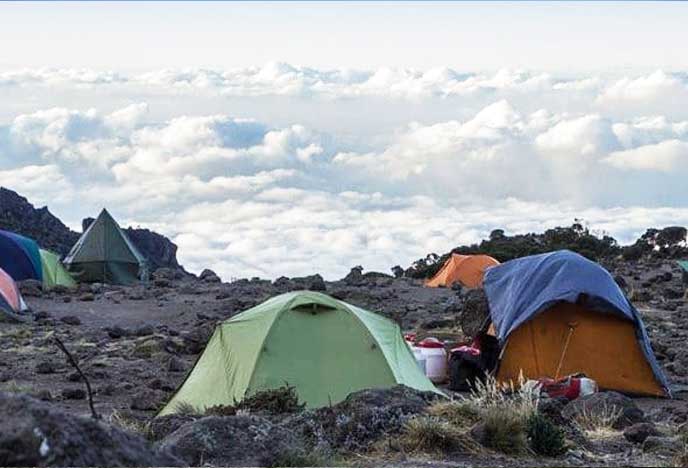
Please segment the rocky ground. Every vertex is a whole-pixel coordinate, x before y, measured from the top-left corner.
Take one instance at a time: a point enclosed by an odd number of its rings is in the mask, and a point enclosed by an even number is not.
[[[658,358],[673,385],[675,400],[629,399],[605,393],[592,402],[604,411],[618,407],[605,431],[597,427],[580,428],[575,405],[549,402],[542,411],[566,431],[569,449],[557,457],[542,457],[529,450],[506,454],[487,443],[479,419],[452,425],[464,429],[458,444],[427,448],[420,444],[407,444],[409,419],[426,418],[434,406],[433,397],[403,388],[359,393],[331,408],[282,414],[243,410],[231,415],[182,415],[151,422],[151,417],[182,380],[202,350],[216,323],[282,292],[301,289],[317,290],[395,319],[406,330],[460,340],[457,324],[466,292],[459,289],[428,289],[418,280],[354,270],[344,279],[327,283],[320,277],[239,280],[228,284],[207,270],[197,279],[169,269],[159,269],[149,285],[132,287],[82,285],[78,291],[43,292],[29,281],[21,286],[36,319],[26,324],[0,324],[0,436],[0,465],[274,465],[341,464],[397,466],[461,466],[600,465],[664,466],[677,463],[684,448],[679,428],[688,421],[688,355],[683,352],[688,334],[688,303],[681,271],[671,261],[639,261],[606,264],[643,314]],[[83,382],[56,346],[53,337],[58,336],[81,364],[93,387],[96,411],[103,417],[101,423],[88,420],[90,412]]]

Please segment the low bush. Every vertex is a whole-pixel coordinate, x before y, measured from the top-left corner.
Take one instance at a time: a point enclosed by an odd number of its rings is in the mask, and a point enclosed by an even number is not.
[[[534,452],[540,455],[551,457],[556,457],[563,454],[566,450],[566,445],[564,432],[547,418],[539,413],[535,413],[527,420],[526,429],[529,445]]]

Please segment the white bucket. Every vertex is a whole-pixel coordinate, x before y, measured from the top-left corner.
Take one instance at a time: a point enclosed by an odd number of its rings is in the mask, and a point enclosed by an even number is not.
[[[420,342],[417,346],[426,360],[425,374],[433,383],[441,383],[445,381],[447,377],[447,354],[443,344],[439,340],[433,339],[427,339]]]
[[[413,352],[416,361],[423,373],[427,375],[426,372],[427,364],[427,360],[422,350],[423,349],[418,348],[414,346],[414,347],[411,348]]]

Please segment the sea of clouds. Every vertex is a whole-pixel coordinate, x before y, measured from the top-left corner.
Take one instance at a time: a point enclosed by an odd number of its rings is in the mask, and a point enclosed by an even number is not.
[[[520,70],[473,73],[448,69],[321,70],[271,62],[263,66],[228,70],[157,70],[136,74],[89,70],[55,69],[0,70],[0,185],[16,190],[38,205],[46,205],[74,227],[105,205],[125,224],[146,226],[170,236],[179,246],[180,262],[193,271],[211,267],[226,279],[234,277],[297,275],[319,272],[328,278],[342,277],[354,264],[385,271],[395,264],[405,265],[430,252],[442,253],[459,244],[477,241],[499,226],[511,234],[568,224],[581,217],[592,227],[628,242],[648,227],[688,223],[688,75],[678,72],[575,74],[566,77]]]

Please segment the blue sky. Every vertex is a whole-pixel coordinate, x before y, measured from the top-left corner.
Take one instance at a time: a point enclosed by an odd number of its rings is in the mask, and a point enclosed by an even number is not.
[[[106,207],[124,224],[142,225],[170,236],[179,246],[179,258],[192,272],[211,267],[225,277],[299,275],[319,272],[328,278],[342,277],[353,265],[382,270],[483,238],[495,227],[517,234],[586,219],[591,228],[630,242],[647,228],[688,223],[688,102],[687,7],[680,3],[503,2],[473,3],[290,3],[58,3],[0,3],[2,21],[0,71],[0,185],[19,191],[39,206],[45,205],[77,230],[82,219]]]

